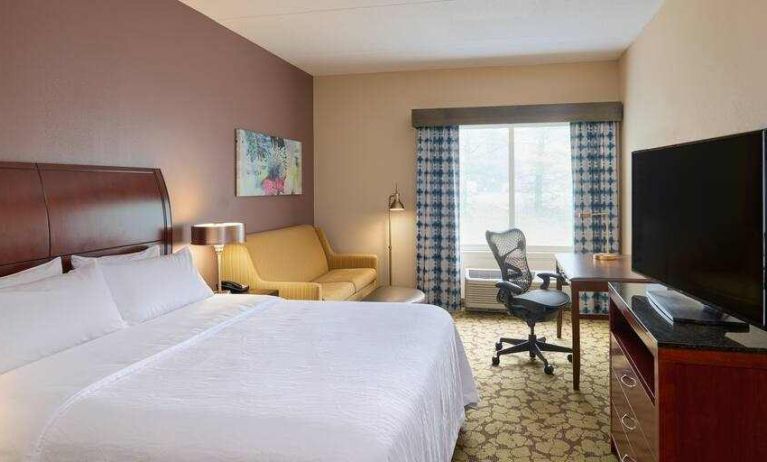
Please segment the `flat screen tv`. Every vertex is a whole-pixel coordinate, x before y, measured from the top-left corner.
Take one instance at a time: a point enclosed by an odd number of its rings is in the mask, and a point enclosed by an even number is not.
[[[767,313],[765,309],[765,242],[765,162],[767,129],[714,139],[634,152],[632,156],[632,264],[633,270],[718,310],[763,328],[767,327]]]

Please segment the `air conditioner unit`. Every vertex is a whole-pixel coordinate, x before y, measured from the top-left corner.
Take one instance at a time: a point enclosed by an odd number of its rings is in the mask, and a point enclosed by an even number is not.
[[[465,272],[465,283],[464,302],[466,310],[475,311],[491,311],[506,312],[506,307],[500,303],[496,300],[498,290],[494,285],[501,280],[501,273],[499,269],[479,269],[467,268]]]
[[[464,307],[470,311],[506,312],[506,307],[497,301],[497,296],[498,290],[494,285],[501,280],[501,274],[499,269],[485,269],[467,268],[465,272],[464,303]],[[536,272],[533,270],[532,275],[531,289],[537,289],[540,285],[542,281],[536,277]]]

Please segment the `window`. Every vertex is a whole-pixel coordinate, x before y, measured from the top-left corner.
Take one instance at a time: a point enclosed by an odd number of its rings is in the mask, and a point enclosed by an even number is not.
[[[487,248],[484,234],[486,230],[503,230],[513,227],[520,228],[526,235],[530,250],[545,251],[570,250],[573,244],[573,211],[570,136],[569,123],[552,124],[530,124],[467,126],[460,127],[460,189],[461,243],[463,250],[483,250]]]

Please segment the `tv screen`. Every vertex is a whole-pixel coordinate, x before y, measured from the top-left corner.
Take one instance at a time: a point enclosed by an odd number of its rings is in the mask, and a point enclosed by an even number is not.
[[[764,254],[763,241],[765,209],[764,192],[764,177],[765,131],[749,133],[668,147],[634,152],[632,162],[632,266],[635,271],[743,320],[764,327],[766,323],[764,304]]]

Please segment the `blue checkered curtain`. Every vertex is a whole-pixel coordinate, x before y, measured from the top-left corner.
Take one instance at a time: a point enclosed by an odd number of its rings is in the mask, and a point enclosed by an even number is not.
[[[574,249],[576,253],[619,252],[619,200],[618,177],[618,122],[571,122],[571,140],[574,212]],[[608,305],[607,293],[582,292],[580,296],[580,307],[582,313],[606,313]],[[594,213],[607,212],[608,216],[595,217],[583,219],[578,216],[582,212],[590,212]],[[606,230],[608,223],[610,227],[609,243]]]
[[[426,127],[417,129],[416,188],[416,267],[417,287],[425,293],[427,302],[452,311],[460,308],[460,256],[459,233],[459,126],[445,126],[443,127]]]

